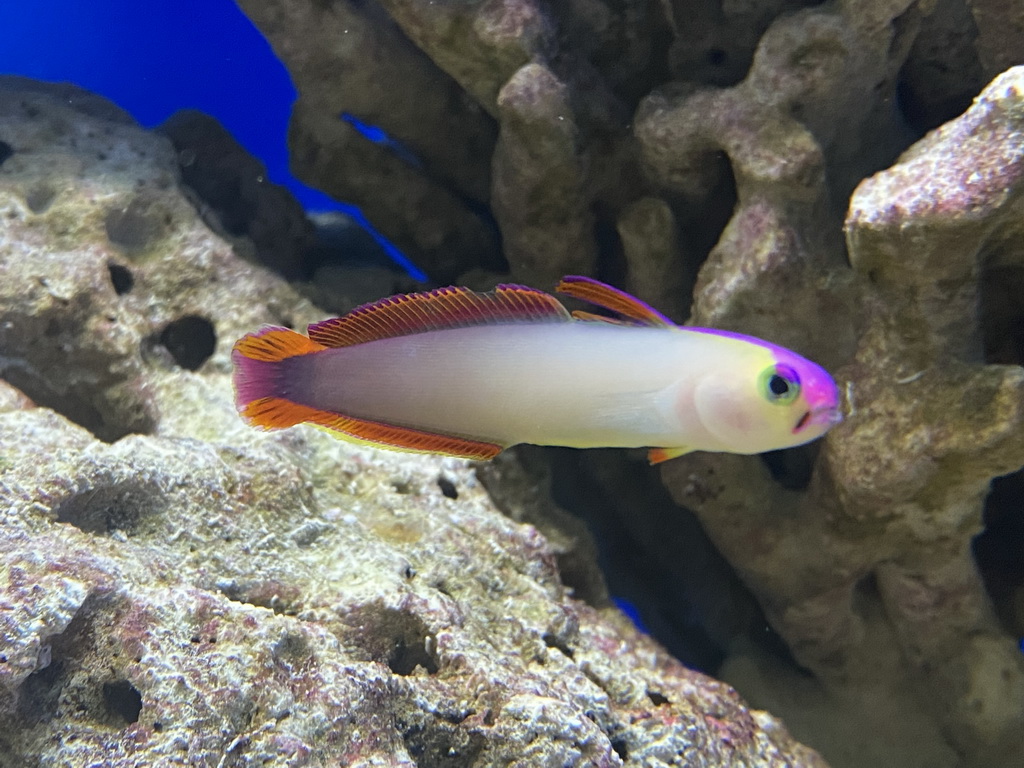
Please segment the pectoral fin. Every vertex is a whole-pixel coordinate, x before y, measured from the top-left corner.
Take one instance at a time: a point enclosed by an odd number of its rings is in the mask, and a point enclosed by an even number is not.
[[[653,465],[675,458],[690,452],[693,450],[688,447],[677,447],[673,448],[653,448],[649,450],[648,455],[649,463]]]

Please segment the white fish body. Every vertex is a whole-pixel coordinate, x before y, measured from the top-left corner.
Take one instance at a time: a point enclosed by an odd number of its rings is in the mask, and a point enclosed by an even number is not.
[[[524,443],[577,447],[683,445],[721,451],[720,442],[703,427],[692,404],[697,385],[710,374],[720,374],[742,362],[745,350],[741,343],[697,332],[650,327],[638,328],[598,322],[574,322],[456,328],[388,339],[320,352],[294,360],[296,388],[289,393],[296,402],[357,417],[509,445]]]
[[[558,291],[608,308],[622,317],[621,322],[584,313],[571,316],[553,296],[521,286],[500,286],[488,295],[457,288],[391,297],[308,327],[308,337],[285,328],[268,327],[239,339],[233,352],[239,412],[254,426],[272,429],[308,422],[330,430],[343,438],[393,448],[485,459],[516,443],[580,447],[652,447],[651,460],[657,462],[690,450],[754,453],[797,445],[818,437],[839,420],[837,388],[822,368],[790,351],[755,338],[718,330],[682,328],[629,295],[589,278],[568,277]]]

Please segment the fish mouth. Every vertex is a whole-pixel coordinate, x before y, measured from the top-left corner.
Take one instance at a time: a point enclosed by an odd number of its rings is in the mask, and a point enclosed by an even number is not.
[[[838,408],[834,406],[825,406],[805,411],[801,416],[792,430],[794,434],[798,433],[810,425],[824,426],[826,429],[839,423],[843,420],[842,414]]]

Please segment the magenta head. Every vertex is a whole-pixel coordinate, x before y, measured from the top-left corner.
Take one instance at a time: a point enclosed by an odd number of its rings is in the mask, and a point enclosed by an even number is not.
[[[842,419],[838,389],[832,377],[819,365],[787,349],[753,337],[726,331],[689,328],[695,331],[707,333],[739,342],[719,363],[724,369],[711,372],[696,390],[695,403],[703,426],[719,440],[725,450],[740,453],[756,453],[796,446],[819,438]]]

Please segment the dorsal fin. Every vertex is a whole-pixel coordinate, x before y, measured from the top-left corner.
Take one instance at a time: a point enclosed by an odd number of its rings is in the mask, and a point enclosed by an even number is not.
[[[596,280],[582,276],[565,276],[556,288],[557,292],[606,308],[625,318],[644,325],[677,327],[670,319],[645,303],[625,292]]]
[[[462,287],[444,287],[429,292],[397,295],[358,307],[346,315],[310,325],[307,330],[310,340],[327,347],[344,347],[375,340],[431,331],[479,325],[531,322],[568,322],[572,317],[556,298],[544,292],[524,286],[503,284],[490,293],[479,293]]]
[[[571,313],[573,318],[577,320],[589,322],[600,322],[614,325],[625,326],[636,326],[635,322],[589,312],[582,310],[573,310]]]

